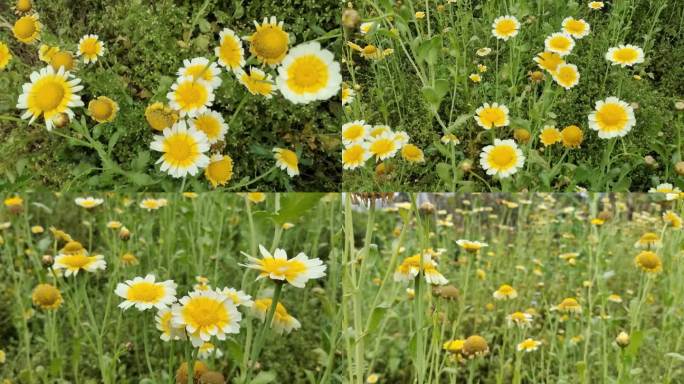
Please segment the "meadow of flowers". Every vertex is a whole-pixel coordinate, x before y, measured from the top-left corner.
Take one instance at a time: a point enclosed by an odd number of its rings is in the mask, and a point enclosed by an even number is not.
[[[13,383],[212,383],[330,382],[341,366],[333,363],[339,346],[338,293],[341,213],[339,195],[318,193],[266,194],[172,194],[129,197],[113,194],[89,196],[28,193],[6,197],[0,215],[0,310],[0,383]],[[304,214],[318,222],[304,221]],[[194,367],[194,374],[188,375],[188,366]]]
[[[336,157],[340,150],[339,128],[341,77],[339,58],[339,20],[335,1],[304,1],[304,15],[296,5],[302,1],[237,3],[229,8],[213,0],[193,1],[117,2],[109,4],[94,0],[76,2],[66,1],[14,0],[0,4],[0,78],[5,92],[0,99],[0,117],[3,159],[0,163],[1,184],[14,187],[45,186],[67,190],[110,189],[169,191],[221,189],[238,190],[283,190],[337,191],[342,170]]]
[[[679,2],[666,0],[580,1],[545,0],[531,1],[504,0],[488,1],[456,0],[404,1],[372,0],[348,3],[341,16],[345,38],[343,100],[346,122],[342,125],[344,188],[349,191],[570,191],[646,191],[664,182],[684,187],[684,160],[682,156],[684,121],[684,12]]]
[[[682,200],[669,200],[662,194],[439,194],[389,194],[345,196],[345,235],[343,289],[344,328],[350,331],[345,345],[346,383],[681,383],[684,379],[684,330],[682,326],[684,295],[684,234],[682,227]]]

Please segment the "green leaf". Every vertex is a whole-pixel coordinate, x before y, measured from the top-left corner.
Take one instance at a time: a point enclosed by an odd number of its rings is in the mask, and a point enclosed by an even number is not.
[[[636,357],[644,339],[644,335],[643,331],[634,331],[630,336],[630,342],[626,350],[626,354],[632,358]]]
[[[451,183],[452,181],[451,169],[451,165],[443,162],[436,164],[436,169],[437,173],[441,180],[447,183]]]
[[[253,213],[255,217],[267,218],[279,225],[289,222],[295,222],[309,210],[314,207],[325,194],[326,193],[290,193],[281,195],[281,207],[278,213],[261,211]]]
[[[266,384],[271,382],[275,380],[276,376],[275,372],[269,371],[261,371],[255,378],[251,380],[250,384]]]

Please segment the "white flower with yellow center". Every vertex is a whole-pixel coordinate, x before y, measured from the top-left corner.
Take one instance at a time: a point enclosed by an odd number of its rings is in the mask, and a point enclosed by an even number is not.
[[[160,337],[163,341],[180,340],[185,340],[186,336],[184,329],[181,327],[174,327],[171,321],[173,317],[172,309],[165,307],[159,309],[155,317],[156,325],[157,329],[162,333]]]
[[[576,19],[572,17],[566,17],[562,22],[562,30],[576,39],[580,39],[586,36],[590,33],[590,24],[583,19]]]
[[[89,34],[82,37],[79,42],[77,52],[77,56],[82,56],[85,64],[94,63],[98,60],[98,56],[103,56],[105,50],[103,42],[99,40],[98,36],[93,34]]]
[[[496,103],[488,104],[490,103],[485,103],[475,111],[475,119],[478,125],[487,130],[491,129],[493,127],[503,127],[510,124],[509,115],[509,110],[505,105]]]
[[[390,127],[386,125],[375,125],[369,132],[369,138],[375,138],[380,136],[386,133],[392,134],[392,131]]]
[[[495,175],[501,178],[509,177],[523,167],[525,158],[522,152],[518,147],[514,140],[509,139],[505,140],[495,139],[494,144],[484,147],[480,156],[480,163],[482,167],[488,175]]]
[[[614,65],[619,65],[622,67],[632,66],[636,64],[643,63],[645,59],[644,51],[639,47],[628,44],[626,45],[620,45],[617,47],[611,47],[606,54],[606,60],[610,61]]]
[[[188,125],[198,131],[203,132],[206,136],[209,144],[214,144],[225,139],[225,136],[229,128],[222,115],[215,111],[207,110],[188,121]]]
[[[180,78],[187,77],[191,77],[195,80],[201,80],[213,88],[218,88],[221,84],[221,80],[220,75],[221,71],[217,64],[208,60],[206,57],[197,57],[190,60],[186,58],[183,62],[183,66],[178,70],[177,74]]]
[[[188,129],[185,122],[181,120],[172,127],[164,129],[163,134],[156,136],[150,147],[154,151],[162,152],[163,154],[156,163],[161,163],[160,171],[169,173],[172,177],[179,178],[184,177],[188,174],[194,176],[201,169],[207,166],[209,162],[209,158],[205,153],[209,150],[210,146],[204,133],[193,128]]]
[[[399,145],[402,149],[410,140],[410,137],[407,132],[403,131],[396,131],[394,134],[394,139]]]
[[[223,356],[222,351],[216,347],[213,343],[208,342],[204,342],[198,349],[197,354],[198,358],[207,359],[213,356],[219,358]]]
[[[343,84],[342,86],[341,95],[342,105],[346,105],[350,104],[353,100],[355,95],[355,91],[351,88],[348,86]]]
[[[75,204],[79,206],[87,209],[91,209],[96,207],[104,203],[104,200],[100,198],[89,197],[81,198],[83,197],[79,197],[74,199]]]
[[[88,256],[86,251],[83,250],[75,253],[62,253],[55,257],[52,268],[57,271],[64,270],[64,276],[68,277],[72,275],[75,276],[82,270],[89,272],[95,272],[98,270],[106,270],[106,263],[103,255]]]
[[[633,108],[629,104],[614,97],[608,97],[607,99],[596,102],[595,109],[589,116],[589,127],[593,130],[598,131],[598,137],[606,139],[616,137],[623,137],[635,126],[636,122]]]
[[[508,300],[517,298],[518,296],[517,290],[511,286],[507,284],[502,284],[492,295],[495,300]]]
[[[604,8],[604,4],[605,5],[603,1],[592,1],[588,3],[588,7],[593,10],[600,10]]]
[[[214,98],[213,88],[203,80],[196,80],[190,76],[181,77],[172,85],[171,90],[167,95],[171,108],[178,111],[181,117],[194,117],[204,112],[213,104]]]
[[[30,76],[31,82],[23,85],[23,92],[19,97],[16,107],[25,111],[21,118],[26,119],[30,118],[29,124],[42,115],[44,119],[46,126],[49,131],[54,127],[54,120],[63,114],[68,115],[70,119],[73,119],[74,113],[71,108],[84,106],[80,96],[76,93],[83,89],[83,85],[79,85],[81,80],[72,76],[61,67],[57,72],[51,66],[47,66],[37,72],[33,72]]]
[[[477,241],[473,241],[464,239],[460,239],[456,241],[456,243],[459,247],[468,252],[477,252],[481,249],[485,247],[488,247],[488,244],[483,242]]]
[[[363,120],[356,120],[342,125],[342,140],[344,145],[347,146],[354,144],[363,142],[366,138],[368,136],[368,132],[373,128],[369,125]]]
[[[8,46],[4,43],[0,41],[0,70],[4,70],[5,69],[12,58],[12,55],[10,51]]]
[[[237,306],[253,307],[252,306],[254,302],[251,297],[251,296],[247,294],[241,290],[237,290],[234,288],[230,288],[226,287],[220,292],[225,296],[233,302]]]
[[[15,37],[21,42],[27,44],[31,44],[39,40],[40,40],[40,33],[43,27],[43,26],[39,21],[39,17],[36,13],[24,16],[18,19],[12,27],[12,31]]]
[[[300,174],[298,166],[298,159],[297,154],[293,151],[287,149],[281,148],[273,148],[274,156],[276,162],[276,166],[281,169],[286,171],[291,178]]]
[[[364,22],[360,24],[359,29],[360,33],[365,35],[372,31],[375,25],[375,23],[373,22]]]
[[[396,269],[393,276],[394,281],[408,283],[415,279],[419,274],[422,267],[424,277],[429,284],[438,285],[444,285],[448,283],[448,281],[437,269],[437,263],[434,261],[429,253],[422,253],[422,261],[420,253],[406,258],[402,262]]]
[[[256,57],[258,61],[273,67],[281,63],[284,59],[287,53],[289,46],[289,34],[283,30],[283,21],[278,22],[274,15],[269,19],[265,17],[261,25],[254,20],[256,30],[252,35],[245,38],[250,44],[250,53]]]
[[[304,104],[319,100],[326,100],[336,95],[340,89],[342,80],[339,63],[335,61],[333,53],[328,50],[322,48],[318,42],[309,42],[294,47],[283,60],[282,64],[278,69],[279,74],[276,82],[280,91],[286,99],[296,104]]]
[[[210,341],[212,336],[216,336],[220,340],[225,340],[227,334],[239,333],[239,326],[242,316],[233,302],[221,293],[211,290],[193,291],[179,300],[179,304],[174,305],[172,309],[173,315],[171,322],[173,327],[184,327],[194,347],[199,347],[205,342]]]
[[[534,340],[534,339],[529,338],[516,345],[516,350],[520,352],[532,352],[537,350],[542,343],[539,341]]]
[[[579,71],[576,65],[570,64],[561,64],[557,66],[556,70],[551,73],[555,82],[567,90],[571,89],[579,83],[580,75]]]
[[[156,210],[165,206],[167,203],[166,199],[145,198],[139,203],[139,207],[148,211],[149,212],[153,210]]]
[[[215,54],[218,58],[217,62],[228,70],[232,71],[241,68],[245,65],[244,49],[241,41],[234,31],[228,28],[226,28],[220,32],[219,46],[215,48]]]
[[[345,147],[342,152],[342,159],[343,169],[351,170],[363,166],[365,163],[372,155],[368,150],[366,143],[357,143]]]
[[[681,190],[670,183],[662,183],[657,186],[648,190],[649,193],[656,193],[665,194],[667,200],[676,200],[681,192]]]
[[[248,73],[241,69],[235,69],[235,75],[239,82],[247,89],[250,94],[263,96],[268,99],[271,99],[276,89],[275,83],[272,76],[257,68],[250,67]]]
[[[369,138],[368,145],[368,149],[371,155],[375,156],[377,161],[381,161],[395,156],[401,146],[399,142],[395,140],[394,132],[384,132],[378,136]]]
[[[559,54],[552,52],[545,51],[540,53],[532,59],[537,63],[539,68],[543,69],[552,73],[556,70],[558,66],[565,63],[563,59]]]
[[[233,175],[233,159],[228,155],[212,154],[210,161],[204,172],[205,176],[212,186],[214,188],[221,185],[224,185],[229,182]]]
[[[276,308],[271,326],[278,334],[289,333],[293,330],[299,329],[301,325],[299,321],[288,313],[284,305],[279,302],[276,304]],[[265,321],[268,312],[272,304],[272,299],[268,298],[256,299],[252,310],[253,315],[263,322]]]
[[[326,265],[318,258],[313,259],[309,259],[305,254],[301,252],[291,259],[288,259],[286,252],[282,249],[276,249],[273,255],[264,247],[260,245],[259,248],[262,258],[260,259],[243,253],[248,259],[249,263],[242,266],[261,271],[256,280],[267,277],[273,280],[285,281],[298,288],[303,288],[308,280],[320,278],[325,276]]]
[[[163,309],[168,307],[176,301],[176,285],[172,280],[168,280],[161,282],[156,282],[154,275],[149,274],[144,277],[138,277],[118,284],[115,290],[115,294],[125,300],[119,304],[119,308],[126,310],[133,306],[140,311],[152,308]]]
[[[520,27],[520,23],[515,16],[500,16],[493,21],[492,28],[492,34],[498,39],[506,41],[510,38],[515,37],[519,32]]]
[[[571,35],[566,33],[557,32],[552,34],[545,39],[545,50],[547,51],[556,53],[561,56],[565,56],[571,53],[575,45],[575,43]]]

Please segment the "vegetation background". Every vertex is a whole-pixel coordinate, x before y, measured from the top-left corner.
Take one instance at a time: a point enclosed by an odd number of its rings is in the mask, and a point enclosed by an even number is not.
[[[44,186],[53,189],[90,190],[178,190],[177,181],[153,169],[158,154],[149,151],[153,133],[144,118],[145,107],[153,101],[166,101],[166,95],[183,60],[201,56],[209,57],[218,43],[218,33],[225,27],[233,28],[242,37],[254,31],[253,20],[261,21],[272,15],[285,22],[285,27],[291,36],[291,46],[326,36],[321,45],[333,51],[340,51],[340,45],[332,38],[339,28],[339,5],[337,0],[161,0],[157,1],[129,0],[102,1],[98,0],[36,0],[36,5],[44,28],[42,41],[72,51],[84,34],[96,34],[105,42],[106,53],[95,65],[76,73],[83,81],[86,106],[91,97],[105,95],[119,102],[121,110],[113,123],[103,125],[101,132],[94,133],[105,147],[115,140],[110,153],[116,162],[132,175],[124,178],[101,170],[102,166],[96,152],[71,145],[63,138],[48,134],[40,122],[30,125],[0,120],[0,188],[20,189],[26,187]],[[341,178],[339,125],[341,110],[339,99],[302,106],[293,104],[279,96],[269,100],[252,96],[229,126],[226,151],[234,160],[234,176],[227,188],[246,177],[257,177],[274,165],[272,147],[295,147],[300,154],[300,176],[290,179],[285,172],[274,172],[248,188],[255,190],[337,191]],[[5,71],[0,72],[0,114],[18,117],[19,113],[15,107],[21,88],[31,72],[44,66],[38,59],[38,45],[30,46],[18,43],[9,29],[0,30],[0,40],[5,41],[15,57]],[[215,107],[228,120],[246,92],[233,76],[223,71],[223,83],[216,93]],[[13,22],[12,1],[0,1],[0,14]],[[199,176],[195,181],[189,179],[186,189],[205,190],[209,183]]]
[[[402,160],[390,164],[392,172],[374,175],[372,168],[344,172],[344,190],[435,191],[450,190],[455,171],[460,192],[488,190],[483,183],[450,163],[450,148],[439,141],[444,132],[432,113],[434,107],[447,126],[462,142],[456,146],[457,159],[472,159],[474,172],[495,186],[499,183],[484,174],[479,164],[480,149],[491,141],[475,123],[472,114],[484,102],[502,102],[511,108],[511,126],[497,129],[497,138],[512,138],[514,128],[526,128],[535,136],[544,124],[554,122],[558,129],[573,124],[579,125],[585,133],[581,149],[569,151],[565,163],[555,175],[551,170],[561,156],[562,150],[539,152],[539,145],[524,151],[526,158],[525,171],[515,175],[512,190],[573,191],[576,185],[598,191],[645,191],[665,181],[684,188],[684,179],[674,172],[674,164],[682,159],[681,137],[684,132],[684,111],[675,110],[675,101],[684,99],[684,12],[681,1],[661,0],[632,0],[608,1],[602,11],[592,11],[587,7],[588,1],[563,0],[515,1],[404,1],[373,0],[354,4],[363,21],[373,21],[383,26],[381,30],[364,37],[357,29],[346,34],[346,40],[362,45],[373,44],[383,49],[392,48],[394,53],[381,61],[367,60],[347,49],[346,58],[353,57],[353,64],[345,66],[360,89],[348,121],[362,119],[371,124],[389,124],[395,131],[406,130],[412,142],[425,151],[426,163],[410,164]],[[545,84],[534,87],[527,74],[538,69],[532,58],[543,49],[546,36],[561,29],[561,21],[568,16],[583,18],[591,24],[591,34],[578,41],[568,61],[578,66],[581,75],[579,85],[567,92],[554,83],[555,93],[540,94]],[[599,139],[588,127],[587,118],[597,101],[613,94],[621,82],[623,101],[638,103],[636,127],[615,147],[613,165],[606,175],[599,167],[608,141]],[[605,54],[609,47],[624,43],[642,46],[645,52],[646,62],[632,69],[613,66],[607,74]],[[496,72],[494,60],[497,44],[490,30],[495,17],[514,14],[522,24],[520,34],[507,42],[500,41],[499,69],[500,85],[497,91],[494,79]],[[446,81],[449,85],[442,91],[422,84],[404,49],[434,82]],[[477,63],[488,65],[480,84],[472,84],[467,75],[477,72]],[[478,58],[474,52],[481,47],[491,47],[492,53],[486,58]],[[384,17],[392,19],[400,39],[388,29]],[[429,9],[425,19],[416,20],[413,13]],[[657,168],[646,163],[644,156],[652,156],[658,164]],[[513,86],[510,74],[516,74],[517,80]],[[631,75],[640,75],[642,80],[634,80]],[[407,39],[408,29],[415,40]],[[427,37],[428,24],[433,33]],[[601,85],[607,75],[604,92]]]

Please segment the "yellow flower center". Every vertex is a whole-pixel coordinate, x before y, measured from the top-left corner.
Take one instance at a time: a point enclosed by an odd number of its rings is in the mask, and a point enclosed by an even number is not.
[[[64,67],[64,69],[68,71],[74,69],[74,60],[72,55],[69,52],[61,51],[54,54],[51,59],[50,64],[55,70],[59,70],[60,67]]]
[[[570,85],[574,83],[577,79],[577,72],[573,67],[567,66],[561,68],[556,71],[557,78],[562,85]]]
[[[343,152],[343,163],[348,164],[354,164],[360,162],[363,158],[365,151],[363,147],[359,145],[355,145],[345,149]]]
[[[222,302],[210,297],[196,297],[189,300],[187,304],[183,307],[182,312],[183,316],[188,323],[199,328],[204,328],[223,325],[230,321],[228,312],[226,311]]]
[[[260,261],[261,265],[262,273],[267,274],[271,274],[281,275],[290,280],[295,278],[299,275],[307,270],[307,268],[305,264],[301,262],[293,260],[288,260],[272,258],[265,258]]]
[[[92,116],[96,120],[101,121],[109,119],[111,117],[114,110],[113,105],[108,100],[95,99],[89,103],[89,110]]]
[[[505,19],[500,21],[499,21],[496,26],[496,30],[499,35],[508,36],[515,32],[517,28],[517,25],[514,20],[509,19]]]
[[[164,160],[170,164],[182,167],[186,167],[194,161],[199,151],[198,145],[195,139],[186,133],[181,133],[168,137],[163,144]]]
[[[203,106],[207,100],[208,96],[206,88],[200,83],[189,81],[184,81],[176,88],[176,97],[177,101],[181,106],[181,108],[190,109]]]
[[[523,312],[516,312],[512,314],[511,315],[511,320],[515,321],[516,322],[526,322],[527,320],[527,318]]]
[[[566,32],[574,34],[580,34],[584,32],[586,28],[585,24],[582,21],[574,19],[570,19],[565,25],[565,28]]]
[[[614,60],[620,63],[631,63],[636,61],[638,57],[638,52],[632,48],[626,47],[616,50],[613,54]]]
[[[31,0],[18,0],[16,3],[16,9],[21,12],[27,12],[31,10],[32,8],[32,4]]]
[[[492,167],[499,170],[504,170],[512,167],[516,164],[517,160],[517,155],[515,151],[512,147],[508,146],[496,146],[489,152],[488,157],[489,162]]]
[[[136,283],[130,286],[128,290],[126,299],[134,302],[155,303],[164,297],[165,293],[165,287],[159,284],[144,281],[142,282]]]
[[[563,36],[554,36],[550,41],[550,46],[555,49],[562,52],[568,50],[571,44],[570,40],[567,37]]]
[[[232,37],[225,37],[221,43],[219,47],[219,56],[221,60],[227,64],[232,68],[239,67],[240,63],[241,55],[239,42],[238,42]]]
[[[51,306],[56,304],[61,300],[61,296],[59,290],[53,286],[49,284],[39,284],[34,290],[32,296],[33,302],[42,306]]]
[[[513,293],[514,291],[514,289],[509,285],[503,285],[498,289],[499,293],[505,295],[509,295]]]
[[[231,179],[233,170],[233,163],[231,158],[226,156],[220,160],[211,162],[208,166],[206,170],[206,176],[214,186],[218,185],[222,185],[226,183]]]
[[[354,124],[354,125],[347,127],[347,128],[343,133],[343,137],[346,139],[354,141],[362,137],[364,132],[363,126],[359,124]]]
[[[660,265],[660,260],[658,256],[653,252],[647,251],[640,253],[637,257],[637,263],[642,267],[647,270],[653,270],[657,269]]]
[[[483,123],[485,125],[490,127],[494,125],[501,125],[505,124],[506,113],[500,108],[496,108],[490,107],[482,110],[479,115],[480,119]]]
[[[296,167],[298,164],[298,160],[296,155],[297,154],[292,151],[288,150],[282,150],[280,153],[280,160],[282,161],[291,167]]]
[[[98,40],[94,38],[87,38],[82,43],[81,42],[80,49],[83,54],[90,55],[97,55],[99,52],[99,47]]]
[[[248,90],[255,94],[266,95],[270,95],[274,84],[266,80],[266,75],[253,70],[250,74],[244,73],[241,78]]]
[[[403,147],[403,154],[407,159],[411,159],[413,160],[418,159],[421,157],[422,153],[419,148],[413,145],[409,144],[408,144]]]
[[[628,121],[628,115],[626,110],[622,106],[612,103],[614,104],[605,104],[596,112],[596,119],[602,126],[603,130],[621,130]]]
[[[316,55],[311,54],[299,57],[287,68],[288,78],[287,82],[290,89],[297,94],[310,93],[316,93],[327,85],[329,77],[328,68],[325,62]]]
[[[205,133],[209,139],[214,139],[219,137],[221,128],[220,123],[214,116],[206,114],[200,116],[194,121],[195,127]]]
[[[73,269],[81,269],[85,267],[91,263],[91,258],[87,256],[83,253],[78,253],[71,255],[65,255],[62,259],[62,263]]]
[[[201,79],[208,81],[212,81],[213,75],[210,69],[209,64],[205,65],[201,64],[198,64],[190,66],[186,69],[186,74],[193,77],[194,80]]]
[[[383,156],[388,154],[395,150],[396,144],[393,140],[385,138],[384,139],[380,139],[373,142],[370,147],[370,152],[378,156]]]
[[[274,25],[266,25],[257,29],[257,31],[251,36],[251,47],[254,53],[259,57],[269,60],[276,60],[285,55],[288,48],[289,40],[289,35],[278,26]]]
[[[29,16],[25,16],[16,21],[14,28],[14,32],[19,38],[26,39],[31,37],[37,30],[37,26],[35,20]]]
[[[159,103],[150,105],[147,109],[145,115],[147,121],[152,128],[158,131],[162,131],[167,128],[173,125],[177,120],[177,115],[171,110],[167,108],[163,105]]]
[[[67,92],[64,80],[54,76],[52,77],[46,77],[34,85],[31,95],[32,103],[39,111],[44,112],[51,111],[57,109],[65,99]]]

